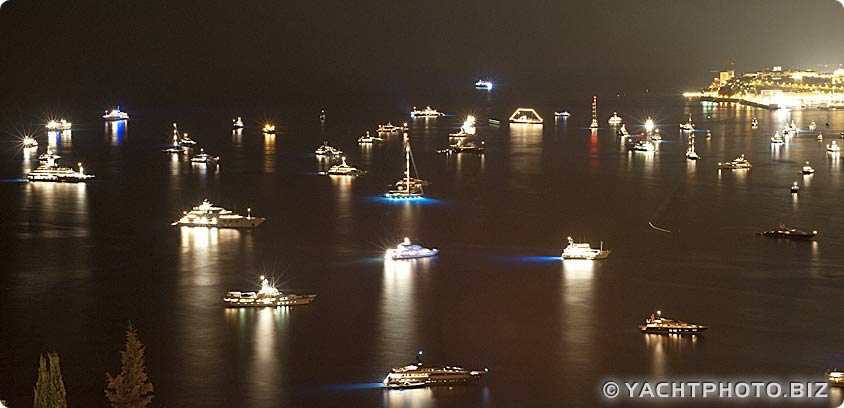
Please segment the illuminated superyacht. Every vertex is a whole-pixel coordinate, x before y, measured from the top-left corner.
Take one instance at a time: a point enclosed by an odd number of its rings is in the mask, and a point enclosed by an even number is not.
[[[199,206],[193,207],[192,210],[184,212],[182,217],[172,223],[171,226],[202,227],[231,228],[254,228],[258,226],[266,220],[265,218],[251,216],[251,209],[247,209],[247,216],[240,215],[220,207],[213,206],[206,198]]]
[[[425,109],[417,109],[415,106],[410,113],[410,117],[436,117],[443,116],[444,114],[435,109],[432,109],[429,104]]]
[[[45,126],[46,129],[50,131],[56,131],[71,130],[72,124],[64,119],[58,121],[54,120],[49,121]]]
[[[81,162],[78,166],[79,170],[75,171],[71,168],[59,166],[57,160],[61,157],[54,154],[49,150],[39,157],[40,164],[36,169],[31,171],[27,176],[30,181],[47,182],[83,182],[94,178],[96,176],[89,174],[84,174]]]
[[[488,369],[480,370],[469,370],[457,366],[439,365],[425,366],[421,359],[422,351],[417,354],[417,362],[403,367],[393,368],[383,381],[384,386],[391,389],[397,389],[429,386],[462,384],[479,378],[488,372]]]
[[[699,325],[671,319],[662,316],[661,311],[657,311],[655,315],[651,314],[646,320],[644,325],[639,326],[640,330],[645,333],[650,334],[689,335],[697,335],[708,329],[708,326]]]
[[[283,293],[275,287],[263,276],[261,276],[261,288],[258,292],[252,291],[228,291],[223,299],[224,304],[228,307],[272,307],[285,306],[306,305],[311,303],[316,298],[317,294],[308,294],[304,295],[288,294]]]
[[[121,111],[119,105],[117,108],[110,111],[106,110],[104,115],[102,116],[104,120],[109,121],[113,121],[126,120],[130,119],[128,113]]]
[[[561,257],[564,260],[574,259],[585,260],[596,260],[605,259],[609,257],[611,250],[603,250],[603,244],[601,241],[601,246],[597,249],[591,247],[590,243],[576,243],[571,237],[567,237],[568,245],[563,250]]]

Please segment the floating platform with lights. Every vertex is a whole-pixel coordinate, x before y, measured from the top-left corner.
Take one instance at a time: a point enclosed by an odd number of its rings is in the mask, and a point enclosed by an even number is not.
[[[544,120],[533,108],[519,108],[510,116],[509,121],[510,123],[519,124],[543,124]]]

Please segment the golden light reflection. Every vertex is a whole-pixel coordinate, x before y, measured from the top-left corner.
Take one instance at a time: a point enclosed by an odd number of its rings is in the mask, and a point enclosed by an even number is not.
[[[568,365],[573,367],[587,369],[593,361],[593,345],[595,332],[594,317],[593,279],[596,262],[587,260],[566,260],[561,262],[561,269],[563,277],[562,298],[562,320],[561,327],[567,328],[563,331],[562,352]]]
[[[290,307],[281,307],[273,308],[266,308],[225,308],[225,314],[224,318],[229,329],[235,332],[232,337],[236,343],[237,361],[243,362],[239,367],[238,374],[247,388],[247,394],[259,399],[263,396],[272,396],[277,399],[279,385],[286,383],[285,368],[287,366],[290,316]]]
[[[534,125],[524,124],[511,124],[509,128],[510,148],[510,162],[512,170],[523,175],[538,175],[541,171],[541,162],[543,127]]]
[[[677,335],[643,334],[646,347],[651,357],[651,376],[654,378],[665,378],[667,374],[667,361],[674,355],[688,355],[694,351],[701,337],[696,335],[686,336]]]
[[[354,223],[355,217],[353,211],[354,207],[353,203],[354,199],[352,189],[352,185],[354,177],[344,176],[335,176],[333,175],[328,177],[334,190],[336,215],[335,223],[336,229],[334,234],[335,240],[335,247],[339,254],[348,255],[352,255],[355,249],[352,244],[356,242],[354,238]]]
[[[264,146],[263,169],[264,173],[269,174],[274,173],[276,166],[276,133],[266,134],[265,132],[264,137]]]

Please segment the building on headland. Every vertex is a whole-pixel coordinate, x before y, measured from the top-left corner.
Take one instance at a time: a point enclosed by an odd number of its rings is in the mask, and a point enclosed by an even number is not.
[[[810,70],[783,69],[781,65],[759,71],[738,74],[733,70],[721,71],[707,88],[698,92],[686,92],[683,96],[696,97],[715,102],[732,102],[772,109],[786,108],[791,109],[811,108],[826,109],[844,109],[844,68],[839,68],[829,72]]]

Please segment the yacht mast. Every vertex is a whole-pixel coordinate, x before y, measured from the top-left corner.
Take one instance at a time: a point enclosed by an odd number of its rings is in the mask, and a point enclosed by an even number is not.
[[[410,145],[409,136],[404,132],[406,147],[406,164],[405,177],[406,181],[405,186],[407,192],[410,193]]]

